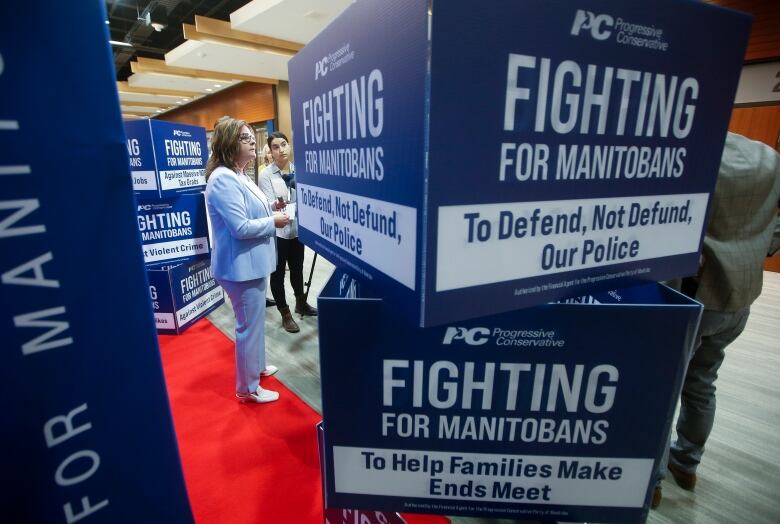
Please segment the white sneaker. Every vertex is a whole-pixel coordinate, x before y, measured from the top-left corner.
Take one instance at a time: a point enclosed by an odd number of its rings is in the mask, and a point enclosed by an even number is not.
[[[254,393],[235,393],[240,402],[266,403],[276,401],[279,397],[279,393],[274,391],[258,387]]]
[[[266,377],[274,375],[278,370],[278,367],[277,367],[273,365],[268,365],[260,374],[261,377]]]

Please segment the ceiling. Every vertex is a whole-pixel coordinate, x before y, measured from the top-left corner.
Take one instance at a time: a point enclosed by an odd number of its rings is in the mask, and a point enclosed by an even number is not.
[[[117,76],[120,101],[124,118],[141,118],[158,115],[241,82],[256,82],[272,84],[287,80],[287,61],[353,1],[351,0],[106,0],[109,30]]]

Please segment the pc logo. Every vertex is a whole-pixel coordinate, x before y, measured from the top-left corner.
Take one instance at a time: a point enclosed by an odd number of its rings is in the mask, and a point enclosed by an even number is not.
[[[474,346],[486,344],[489,337],[490,331],[488,328],[480,327],[469,329],[461,327],[447,327],[442,344],[449,345],[454,341],[459,340],[463,340],[466,344]]]
[[[571,35],[578,36],[581,29],[590,30],[591,36],[597,40],[605,40],[611,35],[611,31],[607,29],[603,29],[602,25],[610,28],[614,26],[614,20],[612,16],[603,14],[597,15],[589,11],[577,10],[571,30]]]

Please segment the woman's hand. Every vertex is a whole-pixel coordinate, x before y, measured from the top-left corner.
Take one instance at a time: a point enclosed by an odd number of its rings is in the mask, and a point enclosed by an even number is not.
[[[285,203],[283,198],[279,197],[277,200],[273,201],[272,206],[274,211],[278,211],[283,209],[286,207],[286,203]]]
[[[272,214],[273,216],[275,227],[280,228],[284,227],[288,225],[290,221],[289,216],[285,213],[281,213],[277,212]]]

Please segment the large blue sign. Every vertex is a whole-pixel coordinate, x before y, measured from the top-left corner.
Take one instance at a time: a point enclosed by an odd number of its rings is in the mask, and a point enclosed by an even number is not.
[[[549,304],[439,327],[417,328],[398,320],[398,310],[368,287],[337,270],[319,297],[321,369],[325,431],[326,503],[331,507],[561,521],[641,522],[648,511],[652,473],[663,448],[681,383],[685,360],[698,324],[701,305],[658,283],[600,293],[563,304]]]
[[[1,442],[4,480],[0,501],[0,522],[37,522],[192,523],[162,371],[141,253],[127,153],[106,26],[105,1],[82,2],[4,3],[5,27],[0,36],[0,152],[3,190],[0,202],[0,291],[0,318],[3,346],[0,358],[0,397],[4,414]],[[62,80],[56,89],[39,80],[42,72]],[[63,46],[61,27],[79,27]],[[52,132],[52,121],[64,132]]]
[[[290,61],[291,104],[298,172],[300,236],[307,244],[357,276],[379,283],[422,326],[515,309],[587,292],[694,273],[750,25],[749,16],[698,2],[667,0],[649,3],[614,0],[565,2],[496,0],[477,12],[467,0],[435,2],[429,14],[427,0],[361,0],[352,5]],[[702,33],[718,36],[702,40]]]
[[[172,122],[153,120],[125,121],[127,151],[133,179],[133,186],[137,196],[142,199],[169,198],[184,193],[202,192],[205,188],[205,168],[208,157],[208,151],[205,130],[201,127]]]
[[[147,267],[152,267],[199,259],[209,254],[208,225],[204,193],[198,193],[193,195],[185,195],[172,199],[149,201],[139,201],[137,205],[137,222],[141,235],[143,256]]]
[[[426,119],[427,1],[407,0],[388,2],[369,0],[354,3],[290,61],[289,69],[300,226],[299,235],[305,243],[335,263],[382,285],[387,293],[400,301],[409,302],[408,313],[418,318],[421,283],[418,268],[423,261],[421,242],[424,198]]]

